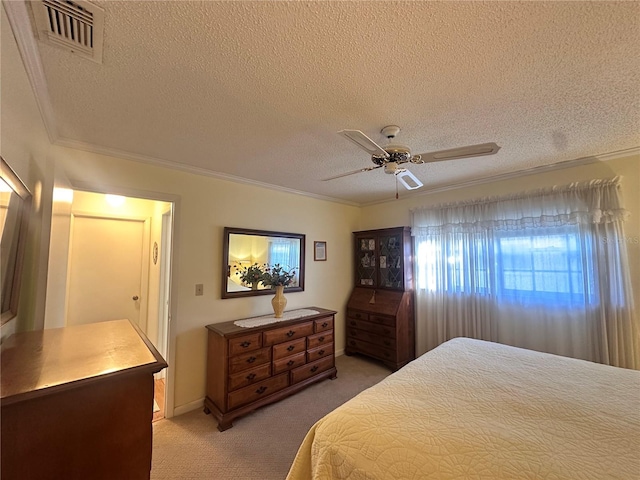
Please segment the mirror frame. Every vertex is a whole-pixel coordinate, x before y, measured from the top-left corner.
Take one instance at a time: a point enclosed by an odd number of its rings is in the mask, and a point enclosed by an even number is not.
[[[300,240],[300,259],[298,271],[298,286],[294,287],[285,287],[285,293],[297,292],[304,291],[305,261],[305,234],[300,234],[251,229],[228,227],[224,227],[222,260],[221,295],[222,299],[246,297],[264,295],[274,295],[274,290],[269,288],[258,290],[253,290],[237,292],[228,292],[226,287],[229,273],[229,239],[231,234],[289,238]]]
[[[15,266],[10,279],[3,279],[3,283],[7,281],[11,281],[9,303],[9,309],[0,314],[0,325],[3,325],[17,316],[24,259],[25,247],[27,239],[31,200],[32,196],[26,186],[1,155],[0,158],[0,177],[22,200],[20,207],[21,211],[18,214],[18,242],[14,259],[13,260]]]

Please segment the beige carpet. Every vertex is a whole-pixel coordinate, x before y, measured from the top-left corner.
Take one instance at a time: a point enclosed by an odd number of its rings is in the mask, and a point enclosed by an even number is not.
[[[224,480],[283,480],[308,429],[320,418],[361,391],[378,382],[391,373],[389,369],[374,361],[358,356],[341,356],[336,359],[338,374],[337,380],[325,380],[280,402],[265,407],[235,421],[233,428],[223,432],[217,431],[217,424],[213,417],[199,410],[169,419],[164,419],[153,423],[153,454],[151,480],[192,480],[201,479]]]

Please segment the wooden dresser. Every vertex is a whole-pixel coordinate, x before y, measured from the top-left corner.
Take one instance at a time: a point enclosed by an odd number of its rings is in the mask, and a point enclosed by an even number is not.
[[[3,480],[52,479],[150,479],[152,452],[152,418],[154,387],[153,374],[166,367],[166,363],[141,331],[126,319],[63,328],[17,333],[10,337],[2,344],[1,413],[1,476]]]
[[[334,336],[335,311],[314,307],[284,313],[286,320],[259,326],[244,327],[236,325],[237,320],[207,326],[208,333],[207,388],[204,410],[206,414],[212,413],[218,422],[218,430],[223,431],[232,427],[233,420],[258,408],[280,400],[316,382],[326,378],[336,379]],[[257,317],[252,319],[244,319],[239,322],[256,323],[265,317]]]
[[[397,370],[415,358],[415,335],[413,273],[413,252],[409,226],[385,229],[354,232],[355,285],[347,305],[346,336],[345,354],[349,355],[359,353],[381,360],[392,369]]]

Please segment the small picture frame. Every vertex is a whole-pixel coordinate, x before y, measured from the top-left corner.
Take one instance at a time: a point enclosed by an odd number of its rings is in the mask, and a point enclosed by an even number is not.
[[[326,261],[327,259],[327,248],[326,241],[314,241],[314,261]]]

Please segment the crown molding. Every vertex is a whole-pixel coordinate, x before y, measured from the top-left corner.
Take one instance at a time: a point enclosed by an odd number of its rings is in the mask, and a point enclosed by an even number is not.
[[[640,155],[640,146],[607,153],[599,154],[551,164],[533,167],[512,172],[479,178],[428,189],[405,196],[402,199],[433,194],[475,186],[525,176],[586,165],[602,161],[604,162],[636,155]],[[394,200],[385,200],[366,203],[361,205],[362,207],[382,204],[396,201]]]
[[[621,150],[603,154],[596,155],[596,158],[600,161],[609,161],[636,155],[640,155],[640,146],[630,148]]]
[[[361,205],[358,203],[328,196],[320,195],[271,184],[217,172],[207,169],[183,164],[153,157],[130,153],[125,151],[95,145],[83,142],[62,138],[58,138],[54,144],[59,146],[127,160],[180,171],[197,175],[210,177],[226,181],[253,186],[286,193],[303,196],[320,200],[343,204],[357,207]]]
[[[3,0],[2,2],[10,25],[30,83],[34,93],[35,99],[51,144],[56,141],[59,135],[45,77],[37,43],[33,29],[31,19],[26,2],[13,0]]]

